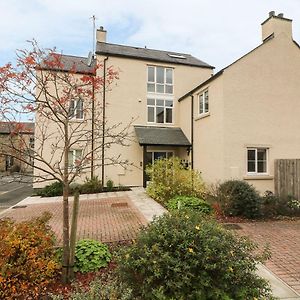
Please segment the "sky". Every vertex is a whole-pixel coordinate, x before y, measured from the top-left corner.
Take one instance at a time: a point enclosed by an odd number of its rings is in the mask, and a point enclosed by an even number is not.
[[[103,26],[107,31],[107,42],[170,51],[188,53],[216,67],[216,71],[226,66],[261,43],[261,24],[268,16],[269,11],[273,10],[276,14],[283,13],[285,17],[293,19],[293,38],[300,43],[300,0],[187,0],[183,1],[175,0],[72,0],[0,0],[0,66],[10,61],[14,62],[15,50],[29,47],[25,40],[36,39],[40,46],[47,48],[57,47],[58,51],[67,54],[85,56],[93,49],[93,34],[92,15],[96,15],[96,27]]]

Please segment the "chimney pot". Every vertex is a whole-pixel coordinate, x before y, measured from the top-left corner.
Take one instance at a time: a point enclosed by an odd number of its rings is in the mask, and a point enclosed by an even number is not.
[[[283,13],[281,13],[277,15],[279,16],[277,17],[283,18],[284,14]]]
[[[269,13],[269,17],[271,17],[275,15],[275,11],[270,11]]]

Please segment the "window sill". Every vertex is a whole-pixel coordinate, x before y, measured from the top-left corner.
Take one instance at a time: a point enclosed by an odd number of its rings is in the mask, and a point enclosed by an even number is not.
[[[196,118],[195,117],[195,121],[205,118],[209,116],[210,116],[210,112],[206,113],[204,113],[200,115]]]
[[[256,175],[247,175],[242,178],[245,180],[273,180],[274,178],[274,176],[268,175],[260,175],[254,174]]]

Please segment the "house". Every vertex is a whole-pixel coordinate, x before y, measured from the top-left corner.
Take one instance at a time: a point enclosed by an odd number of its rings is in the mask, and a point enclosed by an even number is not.
[[[300,70],[300,47],[292,38],[292,21],[281,14],[277,15],[271,11],[269,16],[262,24],[262,43],[257,47],[211,77],[194,88],[179,99],[180,111],[185,113],[180,120],[180,124],[185,134],[193,140],[193,164],[194,168],[201,171],[203,178],[206,182],[213,183],[226,180],[231,178],[245,180],[256,187],[259,191],[274,190],[274,163],[276,159],[295,159],[300,158],[300,90],[299,86]],[[187,109],[192,105],[193,111]],[[193,123],[189,122],[192,117]]]
[[[118,123],[127,124],[133,119],[132,128],[133,139],[128,147],[114,145],[108,149],[102,149],[103,165],[95,170],[95,174],[105,183],[109,178],[116,184],[131,186],[146,186],[147,182],[144,166],[161,157],[179,156],[189,167],[200,171],[205,182],[212,183],[229,179],[242,179],[254,185],[259,191],[274,190],[274,161],[278,158],[300,158],[300,143],[298,131],[300,127],[300,90],[299,86],[300,70],[300,47],[292,38],[292,20],[271,12],[262,25],[262,43],[257,47],[214,75],[212,66],[188,54],[111,44],[106,41],[106,31],[101,27],[97,31],[97,43],[94,63],[102,64],[103,68],[98,70],[96,74],[105,78],[108,66],[113,66],[119,70],[119,79],[115,86],[96,95],[96,100],[106,104],[105,117],[108,126]],[[93,74],[87,58],[63,55],[65,71],[70,71],[74,63],[80,72]],[[104,163],[107,153],[111,156],[121,156],[131,162],[132,166],[115,166]],[[76,103],[76,112],[73,117],[83,119],[82,108],[86,103]],[[80,156],[82,149],[70,149],[73,160]]]
[[[0,124],[0,172],[11,172],[15,171],[28,172],[32,172],[32,168],[31,164],[33,163],[32,156],[28,151],[34,147],[34,123],[30,122],[20,122],[16,123],[10,122],[5,122],[1,121]],[[28,163],[23,162],[22,159],[25,159]],[[20,157],[20,153],[23,153],[23,157]],[[23,151],[27,151],[26,153]]]

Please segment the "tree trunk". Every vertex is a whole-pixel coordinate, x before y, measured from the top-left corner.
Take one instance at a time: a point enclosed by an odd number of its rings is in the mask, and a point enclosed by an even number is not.
[[[70,250],[70,246],[69,241],[70,243],[69,236],[69,212],[68,193],[69,195],[68,188],[69,188],[68,183],[64,183],[63,188],[63,260],[62,279],[63,283],[68,283],[69,281],[69,266]]]
[[[76,237],[77,229],[77,225],[79,206],[79,193],[76,191],[74,195],[73,209],[72,214],[71,228],[70,241],[70,261],[69,274],[69,278],[71,281],[74,277],[74,269],[75,253]]]

